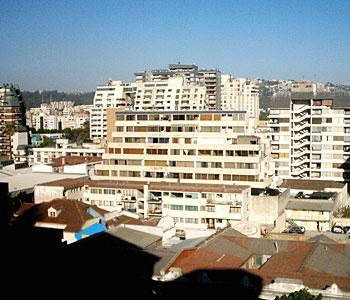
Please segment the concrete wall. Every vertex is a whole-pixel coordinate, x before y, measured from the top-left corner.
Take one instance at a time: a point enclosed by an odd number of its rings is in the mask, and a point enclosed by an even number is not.
[[[88,173],[88,168],[86,163],[82,163],[84,164],[70,165],[65,165],[64,168],[63,173],[72,174],[83,174],[87,175]]]
[[[341,224],[341,226],[350,226],[350,218],[344,218],[334,217],[333,220],[332,224],[333,226],[336,222],[337,223]]]
[[[63,234],[63,238],[62,242],[67,242],[67,244],[70,244],[76,241],[77,240],[75,236],[75,233],[73,232],[65,232],[64,230]]]
[[[34,187],[34,203],[39,203],[49,201],[58,198],[63,198],[64,194],[63,187],[47,186],[42,186],[38,185]]]
[[[64,193],[65,198],[68,199],[77,200],[82,201],[83,199],[84,191],[84,187],[77,187],[77,188],[66,190]]]
[[[159,227],[142,225],[138,225],[122,224],[123,227],[132,229],[147,233],[155,235],[162,237],[163,235],[163,228]]]
[[[48,173],[52,173],[53,171],[53,167],[49,165],[43,164],[37,164],[39,165],[34,165],[32,166],[32,170],[33,172]]]

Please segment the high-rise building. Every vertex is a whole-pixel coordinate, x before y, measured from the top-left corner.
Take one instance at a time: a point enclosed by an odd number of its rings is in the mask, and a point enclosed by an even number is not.
[[[224,110],[230,109],[233,110],[246,110],[251,118],[253,118],[257,122],[259,119],[259,87],[256,82],[253,81],[246,78],[235,78],[229,75],[221,75],[221,108]]]
[[[350,181],[350,96],[327,93],[314,93],[312,84],[298,85],[291,93],[277,94],[272,98],[269,118],[271,131],[272,155],[276,165],[275,173],[282,178],[318,179],[340,181]]]
[[[19,88],[12,85],[5,84],[5,85],[0,86],[0,156],[9,158],[13,158],[13,154],[14,152],[12,142],[12,138],[16,132],[22,132],[26,131],[25,108],[24,103],[21,92]],[[28,145],[28,138],[26,143]]]
[[[176,77],[180,76],[185,78],[186,83],[192,85],[201,85],[205,86],[206,90],[206,97],[208,101],[208,109],[220,109],[221,104],[220,103],[221,95],[220,97],[221,89],[221,72],[216,69],[198,69],[198,66],[192,64],[190,65],[177,63],[179,64],[170,64],[169,69],[155,70],[150,71],[138,72],[134,73],[136,82],[159,81],[167,80],[172,77]]]
[[[132,83],[124,83],[120,81],[109,81],[106,85],[97,87],[94,99],[94,105],[91,110],[90,121],[90,135],[92,139],[101,138],[107,138],[107,108],[117,108],[121,110],[133,110],[137,111],[141,110],[145,111],[152,110],[167,110],[171,111],[180,110],[203,110],[208,108],[208,102],[206,92],[206,87],[202,84],[189,83],[183,75],[178,77],[171,77],[165,78],[160,81],[140,81]]]
[[[95,179],[139,180],[154,182],[175,182],[217,184],[234,184],[247,185],[260,188],[268,186],[272,180],[273,171],[270,164],[269,146],[261,138],[251,135],[246,111],[194,111],[146,111],[134,112],[130,111],[114,112],[115,118],[108,117],[107,122],[113,122],[107,126],[112,132],[108,134],[111,140],[108,144],[108,151],[103,157],[103,165],[97,167]]]

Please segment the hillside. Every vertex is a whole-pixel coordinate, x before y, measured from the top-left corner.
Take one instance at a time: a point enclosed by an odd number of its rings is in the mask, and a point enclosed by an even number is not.
[[[77,93],[59,92],[56,90],[51,91],[36,91],[32,92],[28,91],[23,91],[22,94],[24,100],[27,108],[38,107],[42,103],[47,103],[51,101],[63,101],[61,100],[70,101],[75,101],[76,105],[83,104],[92,104],[93,102],[94,92],[83,92]]]

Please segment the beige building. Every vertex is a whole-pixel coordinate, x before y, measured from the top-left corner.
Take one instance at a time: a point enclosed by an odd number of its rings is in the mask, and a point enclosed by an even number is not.
[[[221,108],[224,110],[246,110],[251,118],[253,118],[256,126],[259,119],[259,88],[258,84],[254,81],[250,80],[246,78],[234,78],[230,75],[221,75]]]
[[[103,164],[96,167],[94,179],[143,180],[153,182],[165,181],[170,182],[217,184],[231,184],[248,185],[254,187],[265,187],[271,183],[273,172],[269,153],[270,149],[260,138],[249,134],[248,117],[245,111],[194,111],[170,112],[166,111],[150,112],[115,112],[115,126],[107,126],[113,130],[111,134],[112,142],[108,143],[107,153],[103,157]]]

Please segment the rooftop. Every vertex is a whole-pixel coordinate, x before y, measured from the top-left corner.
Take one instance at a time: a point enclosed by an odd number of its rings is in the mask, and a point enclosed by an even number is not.
[[[265,285],[280,277],[301,280],[306,287],[313,288],[322,289],[335,283],[344,291],[350,291],[350,279],[348,275],[350,272],[350,245],[322,242],[274,240],[266,239],[259,239],[230,235],[231,229],[226,229],[215,237],[206,241],[199,246],[191,249],[183,250],[171,264],[169,267],[180,267],[185,275],[193,272],[197,270],[233,270],[243,268],[243,264],[246,268],[248,260],[255,258],[263,257],[268,258],[261,265],[261,261],[252,261],[253,266],[246,271],[261,276]]]
[[[88,213],[88,209],[91,208],[100,215],[102,216],[107,212],[95,206],[91,206],[76,200],[54,199],[54,200],[30,206],[26,205],[22,205],[15,215],[18,216],[12,221],[19,225],[26,225],[40,223],[44,223],[66,225],[64,230],[70,232],[79,232],[87,221],[96,218]],[[56,211],[60,211],[56,217],[50,217],[47,210],[53,207]]]
[[[40,185],[46,182],[51,181],[55,181],[63,179],[69,180],[73,180],[78,178],[82,178],[82,175],[76,174],[71,174],[49,173],[33,173],[31,168],[27,168],[15,170],[5,169],[0,169],[0,182],[7,182],[9,185],[9,192],[22,191],[33,190],[35,185]]]
[[[168,183],[162,182],[160,183],[150,183],[149,188],[150,191],[153,190],[180,191],[187,192],[201,192],[234,193],[240,193],[244,190],[248,189],[250,186],[238,185],[231,185],[209,184],[200,184],[192,183],[194,184],[186,183]]]
[[[287,204],[286,209],[291,210],[297,210],[318,211],[326,211],[330,212],[334,210],[335,206],[335,202],[333,201],[316,200],[308,199],[295,199],[289,201]]]
[[[100,162],[102,161],[102,157],[94,156],[72,156],[68,155],[70,156],[63,156],[53,159],[51,163],[47,165],[49,165],[53,167],[58,167],[66,165],[76,165],[86,163],[93,163]]]
[[[340,182],[325,180],[315,180],[293,179],[285,179],[281,185],[281,187],[286,188],[294,189],[307,190],[316,190],[318,191],[323,190],[329,188],[333,188],[342,189],[347,184]]]
[[[160,111],[129,111],[115,112],[115,114],[120,115],[131,114],[136,115],[140,114],[144,115],[153,114],[201,114],[218,114],[237,113],[246,113],[246,111],[244,110],[204,110],[178,111],[164,111],[158,110]]]
[[[82,186],[87,185],[91,187],[102,188],[134,189],[139,190],[143,190],[144,185],[149,185],[149,190],[157,191],[158,190],[174,191],[191,192],[207,192],[230,193],[240,193],[244,190],[249,188],[249,186],[233,185],[207,184],[200,184],[178,183],[172,183],[162,182],[156,183],[141,181],[128,181],[106,180],[99,180],[77,179],[62,179],[58,180],[44,183],[40,184],[40,186],[61,186],[67,189],[69,189]]]

